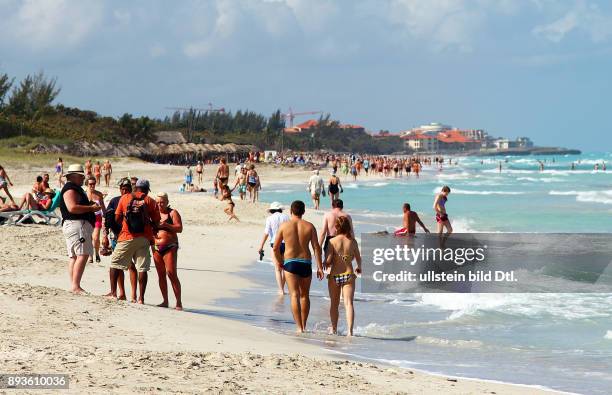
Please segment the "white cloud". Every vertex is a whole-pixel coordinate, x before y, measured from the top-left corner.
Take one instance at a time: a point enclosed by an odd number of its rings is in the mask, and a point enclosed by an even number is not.
[[[8,7],[4,6],[7,12],[3,17],[3,23],[4,27],[1,32],[5,40],[17,40],[32,49],[52,49],[73,47],[83,42],[98,26],[103,16],[104,9],[101,2],[90,0],[83,0],[76,2],[65,0],[25,0],[27,1],[9,3]]]
[[[472,47],[472,42],[475,31],[479,28],[484,15],[478,7],[470,7],[462,0],[432,0],[428,1],[410,0],[391,0],[387,18],[393,23],[402,27],[404,32],[409,36],[432,44],[433,48],[438,51],[450,48],[454,48],[464,51],[470,51]]]
[[[564,15],[550,23],[536,26],[532,31],[533,34],[556,43],[560,42],[569,34],[574,31],[580,31],[587,34],[594,43],[606,41],[612,37],[612,16],[604,14],[596,4],[592,4],[583,0],[577,0],[572,6]]]

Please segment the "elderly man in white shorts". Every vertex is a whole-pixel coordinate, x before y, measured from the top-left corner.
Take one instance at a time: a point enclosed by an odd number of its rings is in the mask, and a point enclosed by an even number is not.
[[[70,165],[65,175],[67,181],[60,193],[60,209],[62,217],[62,229],[66,242],[69,259],[69,273],[71,284],[71,291],[78,294],[85,293],[80,284],[88,257],[92,255],[94,250],[92,239],[93,228],[95,223],[95,212],[102,208],[98,205],[90,202],[82,187],[85,177],[85,173],[82,165],[77,164]]]

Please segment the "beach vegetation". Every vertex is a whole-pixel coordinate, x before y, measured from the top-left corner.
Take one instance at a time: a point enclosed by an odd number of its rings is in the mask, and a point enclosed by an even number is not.
[[[56,78],[47,77],[42,71],[18,81],[6,74],[0,74],[0,147],[19,147],[24,150],[32,149],[37,144],[53,142],[67,144],[83,141],[94,142],[107,142],[117,144],[144,143],[155,140],[155,131],[181,131],[189,142],[221,144],[230,143],[255,145],[261,149],[308,151],[319,150],[341,152],[356,152],[386,154],[401,151],[403,146],[399,138],[376,139],[363,130],[342,128],[339,122],[330,118],[329,113],[320,117],[316,126],[300,133],[289,134],[284,132],[286,125],[282,112],[277,110],[268,116],[250,110],[224,111],[212,111],[197,109],[178,111],[161,119],[144,116],[136,117],[129,113],[116,117],[102,116],[94,111],[65,106],[55,101],[61,91]]]

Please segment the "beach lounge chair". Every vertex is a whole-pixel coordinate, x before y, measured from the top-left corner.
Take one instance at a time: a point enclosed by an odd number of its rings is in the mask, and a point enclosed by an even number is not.
[[[30,212],[27,210],[17,210],[19,211],[14,211],[0,212],[0,225],[13,225],[24,215],[28,214]]]
[[[40,211],[42,210],[25,210],[1,213],[0,214],[9,214],[5,216],[1,215],[3,218],[7,218],[5,225],[26,225],[25,221],[30,220],[34,221],[34,217],[38,217],[43,219],[45,224],[49,225],[60,226],[62,221],[61,217],[54,213],[59,206],[60,200],[60,193],[57,192],[53,199],[51,206],[48,210]]]

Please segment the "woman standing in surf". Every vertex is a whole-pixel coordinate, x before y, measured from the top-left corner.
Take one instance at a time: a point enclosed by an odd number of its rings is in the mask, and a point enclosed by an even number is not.
[[[449,186],[443,186],[440,193],[436,195],[433,206],[434,210],[436,214],[437,230],[439,235],[443,235],[442,234],[445,227],[447,231],[446,234],[447,236],[451,234],[453,230],[449,219],[446,210],[445,205],[448,199],[448,196],[451,191]]]
[[[334,200],[336,200],[340,198],[340,193],[344,192],[343,191],[343,190],[339,177],[337,176],[335,171],[333,171],[330,177],[328,188],[328,191],[332,204]]]
[[[330,298],[330,315],[332,327],[330,333],[337,334],[337,330],[339,315],[339,306],[341,293],[343,295],[347,324],[347,336],[353,336],[354,318],[354,309],[353,304],[355,289],[355,285],[356,273],[361,274],[361,258],[357,241],[351,236],[351,222],[347,216],[342,216],[337,218],[335,226],[336,232],[336,236],[330,240],[325,263],[330,267],[330,272],[328,276],[328,287]],[[357,261],[357,267],[354,271],[352,264],[353,259]]]

